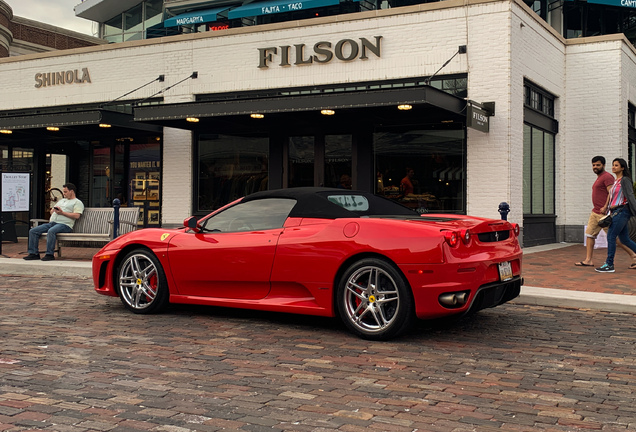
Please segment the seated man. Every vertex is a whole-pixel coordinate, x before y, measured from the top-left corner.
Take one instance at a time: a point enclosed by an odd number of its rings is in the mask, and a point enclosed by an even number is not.
[[[29,230],[28,250],[28,256],[24,257],[25,260],[31,260],[40,259],[38,247],[40,237],[43,233],[47,232],[47,244],[46,255],[40,260],[45,261],[55,260],[54,253],[56,242],[56,235],[59,233],[70,233],[76,220],[80,217],[84,210],[84,206],[82,202],[76,198],[76,187],[73,183],[68,183],[63,186],[63,192],[64,198],[55,204],[55,206],[50,210],[51,216],[48,223],[33,228]]]

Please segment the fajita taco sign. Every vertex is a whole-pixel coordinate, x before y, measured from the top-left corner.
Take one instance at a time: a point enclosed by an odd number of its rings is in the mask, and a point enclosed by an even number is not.
[[[53,72],[37,73],[35,76],[35,88],[39,88],[58,85],[80,84],[85,83],[91,83],[91,80],[88,68],[81,69],[81,71],[77,69],[58,72]]]

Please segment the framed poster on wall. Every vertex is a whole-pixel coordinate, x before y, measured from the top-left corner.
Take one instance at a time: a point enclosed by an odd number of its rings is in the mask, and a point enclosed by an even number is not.
[[[2,201],[1,212],[8,212],[29,211],[30,203],[30,173],[2,173]]]

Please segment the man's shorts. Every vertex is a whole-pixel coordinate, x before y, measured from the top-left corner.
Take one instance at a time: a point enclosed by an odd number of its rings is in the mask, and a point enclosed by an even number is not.
[[[608,230],[608,227],[602,228],[598,225],[599,220],[606,215],[593,213],[592,211],[590,215],[587,225],[586,231],[585,233],[586,237],[596,239],[598,234],[599,234],[601,229],[604,229],[607,234]]]

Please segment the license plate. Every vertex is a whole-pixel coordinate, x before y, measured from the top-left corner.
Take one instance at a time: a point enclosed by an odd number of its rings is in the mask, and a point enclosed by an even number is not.
[[[513,278],[513,274],[511,264],[510,262],[503,262],[498,264],[499,273],[501,281],[505,281],[509,280]]]

